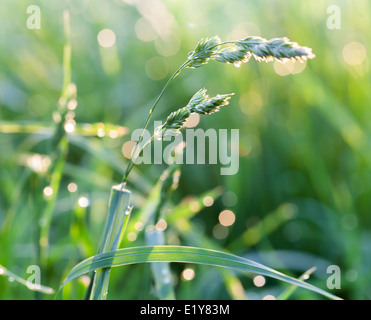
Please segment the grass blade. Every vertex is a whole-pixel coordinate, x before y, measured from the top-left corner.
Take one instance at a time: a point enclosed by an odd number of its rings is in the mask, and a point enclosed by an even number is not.
[[[47,201],[40,223],[40,250],[41,260],[44,265],[47,261],[49,242],[50,230],[53,214],[59,191],[60,187],[60,183],[62,178],[63,172],[63,168],[67,157],[68,147],[68,142],[66,138],[62,138],[59,145],[58,158],[50,174],[50,187],[52,191],[52,195]]]
[[[238,270],[260,274],[269,277],[313,291],[331,299],[339,300],[340,298],[322,289],[291,277],[256,262],[230,254],[219,251],[201,248],[180,246],[150,246],[146,247],[136,247],[120,249],[116,251],[109,252],[96,255],[85,260],[74,267],[62,284],[60,290],[68,282],[88,272],[101,268],[115,267],[138,263],[159,262],[169,262],[194,263],[220,267],[233,268]]]

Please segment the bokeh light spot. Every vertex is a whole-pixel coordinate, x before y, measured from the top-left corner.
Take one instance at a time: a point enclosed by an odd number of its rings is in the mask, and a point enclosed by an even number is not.
[[[235,214],[230,210],[223,210],[219,215],[219,221],[221,225],[226,226],[232,226],[235,221]]]
[[[76,183],[72,183],[74,182],[70,183],[69,183],[67,187],[68,191],[72,193],[73,193],[77,191],[77,187]]]
[[[64,125],[64,130],[65,128],[66,133],[73,133],[75,130],[76,123],[75,120],[71,119],[70,119],[66,121]]]
[[[130,159],[131,155],[136,144],[136,142],[132,141],[129,141],[125,142],[122,148],[122,152],[125,158]]]
[[[229,232],[228,228],[220,224],[216,224],[218,225],[215,225],[212,231],[213,235],[215,238],[220,240],[224,239],[228,236]]]
[[[146,73],[149,78],[153,80],[161,80],[165,78],[168,75],[169,71],[169,67],[167,62],[164,58],[160,57],[154,57],[149,59],[146,63],[145,68]]]
[[[344,47],[343,52],[343,57],[345,62],[350,65],[353,66],[361,64],[366,58],[367,57],[367,53],[365,48],[364,45],[359,42],[350,42]]]
[[[132,242],[136,240],[137,238],[137,234],[134,232],[129,232],[127,236],[127,239]]]
[[[194,270],[190,268],[186,268],[186,270],[185,268],[181,274],[182,281],[183,280],[188,281],[192,280],[195,276],[195,272]]]
[[[85,208],[89,206],[90,202],[88,198],[84,196],[80,197],[78,201],[78,205],[83,208]]]
[[[97,38],[98,40],[99,45],[105,48],[110,47],[114,45],[116,41],[116,36],[114,32],[112,30],[108,29],[104,29],[100,31]]]
[[[157,37],[155,40],[155,47],[157,52],[161,55],[165,57],[169,57],[174,55],[179,51],[180,47],[180,42],[178,38],[173,34],[172,33],[164,37]]]
[[[210,196],[205,196],[203,199],[203,204],[207,207],[209,207],[213,205],[214,201],[214,199]]]
[[[185,127],[190,128],[196,127],[199,123],[200,119],[200,117],[198,113],[192,113],[187,119],[184,125]]]
[[[265,285],[266,281],[264,277],[260,275],[258,275],[253,278],[253,282],[256,287],[261,287]]]
[[[157,229],[155,230],[162,231],[166,230],[167,226],[167,222],[163,219],[160,219],[156,224],[155,228]]]
[[[153,29],[149,21],[146,19],[142,17],[143,18],[138,19],[135,25],[135,31],[137,38],[143,41],[147,42],[155,40],[158,36],[157,32]]]
[[[51,197],[53,195],[53,191],[52,187],[48,186],[43,189],[43,194],[47,197]]]
[[[262,97],[260,93],[254,90],[250,90],[249,92],[243,94],[240,99],[239,101],[239,105],[241,109],[242,112],[248,115],[253,115],[259,112],[261,109],[263,105],[263,101]]]

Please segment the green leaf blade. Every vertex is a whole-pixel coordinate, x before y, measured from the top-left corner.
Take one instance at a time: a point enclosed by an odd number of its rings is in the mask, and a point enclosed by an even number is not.
[[[115,267],[138,263],[159,262],[167,262],[190,263],[201,264],[220,267],[233,268],[242,271],[255,273],[280,280],[318,293],[329,298],[338,300],[340,298],[326,291],[314,286],[286,275],[275,270],[253,261],[230,254],[219,251],[194,247],[176,246],[146,246],[138,247],[126,248],[96,255],[85,260],[73,268],[61,286],[60,289],[70,281],[88,272],[101,268]]]

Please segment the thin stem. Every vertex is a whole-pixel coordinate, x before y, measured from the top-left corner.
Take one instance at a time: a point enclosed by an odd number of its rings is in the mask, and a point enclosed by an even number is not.
[[[61,97],[66,99],[68,96],[68,86],[70,85],[71,79],[71,43],[70,18],[69,13],[66,9],[63,16],[64,22],[65,45],[64,46],[63,66],[64,74],[63,85],[62,90]]]
[[[53,191],[52,197],[49,198],[43,211],[41,219],[42,223],[40,225],[39,253],[40,264],[46,266],[48,259],[49,237],[53,211],[54,210],[58,194],[64,166],[68,150],[68,142],[64,128],[64,120],[66,112],[65,107],[61,108],[62,104],[58,104],[61,121],[57,123],[52,136],[49,142],[48,148],[49,153],[54,160],[52,164],[50,165],[46,174],[48,183]],[[63,54],[63,85],[60,96],[60,99],[65,100],[69,98],[68,88],[71,82],[71,53],[70,30],[69,12],[65,10],[63,15],[64,31],[65,40]],[[64,107],[66,102],[62,103]]]
[[[126,183],[128,178],[128,176],[134,164],[135,159],[133,159],[139,145],[142,142],[144,134],[145,131],[148,126],[150,120],[155,109],[164,93],[166,89],[172,81],[187,65],[192,60],[188,60],[182,64],[166,83],[158,97],[155,102],[153,106],[150,110],[146,120],[141,134],[136,145],[135,146],[126,168],[126,170],[122,180],[122,183]],[[140,151],[136,157],[139,156],[140,152],[149,144],[147,142]]]

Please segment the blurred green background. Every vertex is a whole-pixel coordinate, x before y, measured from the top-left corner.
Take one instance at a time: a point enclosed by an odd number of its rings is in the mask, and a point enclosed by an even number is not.
[[[205,86],[211,94],[235,92],[230,104],[217,114],[199,119],[198,128],[239,129],[239,170],[236,175],[220,176],[220,165],[182,165],[179,184],[170,201],[174,207],[183,206],[178,219],[169,221],[166,229],[167,243],[215,248],[253,259],[296,277],[315,265],[317,269],[309,282],[327,290],[327,266],[338,265],[341,271],[341,288],[329,291],[346,299],[371,299],[371,143],[371,107],[369,57],[371,38],[370,2],[366,0],[297,1],[189,0],[74,0],[16,1],[2,0],[0,7],[0,265],[27,280],[28,265],[39,265],[39,222],[48,199],[44,173],[49,162],[47,142],[51,135],[63,81],[63,10],[70,11],[72,59],[72,81],[77,87],[77,104],[71,106],[71,124],[77,130],[68,136],[69,147],[51,222],[48,261],[41,269],[41,283],[56,289],[71,268],[80,261],[96,253],[105,218],[111,185],[119,183],[127,160],[123,154],[128,152],[131,131],[142,126],[149,108],[172,73],[182,64],[201,38],[217,35],[224,41],[255,35],[266,38],[283,37],[312,48],[317,57],[304,64],[259,63],[252,60],[239,68],[216,62],[195,70],[186,70],[170,85],[152,120],[163,120],[172,111],[184,106],[197,90]],[[241,290],[246,299],[261,299],[269,295],[277,296],[286,286],[268,278],[263,286],[254,283],[254,277],[237,273],[238,281],[230,283],[214,268],[191,265],[171,264],[177,299],[237,299]],[[149,299],[154,297],[148,264],[112,269],[109,299]],[[134,195],[133,218],[144,206],[149,193],[166,165],[139,165],[129,185]],[[52,297],[35,293],[8,277],[0,277],[0,299],[47,299]],[[123,245],[128,246],[143,245],[143,225],[134,219]],[[41,28],[36,30],[27,28],[27,7],[32,4],[40,6]],[[81,278],[66,291],[65,299],[81,299],[86,286],[86,278]],[[340,29],[330,28],[334,15],[327,10],[332,4],[340,10]],[[318,299],[318,295],[299,288],[291,297],[297,299]],[[225,210],[235,222],[224,227],[220,213]],[[218,187],[210,197],[203,195]]]

